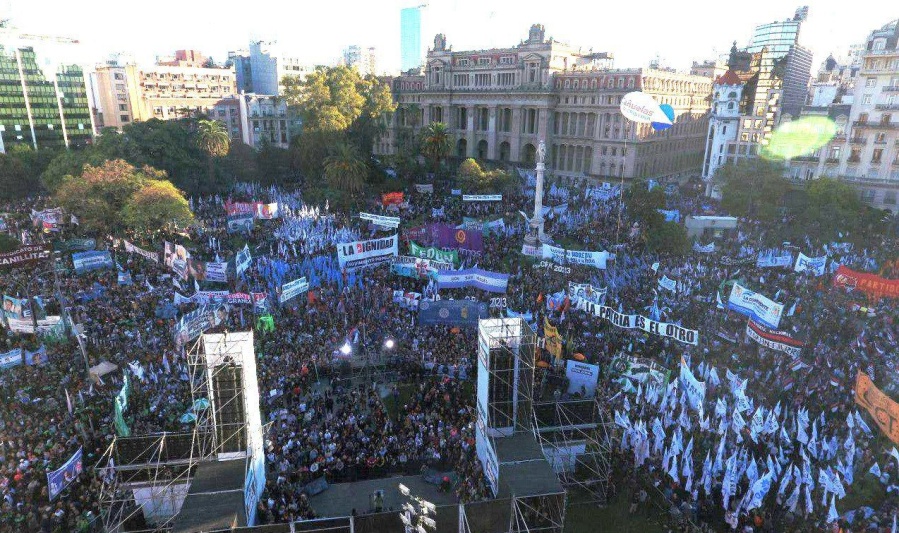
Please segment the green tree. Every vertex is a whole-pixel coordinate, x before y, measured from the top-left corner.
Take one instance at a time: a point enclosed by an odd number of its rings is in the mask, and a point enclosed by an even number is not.
[[[369,170],[367,164],[360,157],[356,148],[346,142],[335,145],[332,154],[325,159],[324,166],[324,173],[328,183],[333,188],[353,193],[363,189]]]
[[[150,230],[168,227],[183,228],[193,220],[189,205],[183,194],[170,182],[166,180],[151,179],[129,197],[125,203],[121,213],[122,219],[129,228],[141,230]]]
[[[421,134],[420,149],[421,153],[431,164],[432,169],[436,172],[442,159],[449,155],[451,148],[451,141],[445,124],[441,122],[435,122],[430,124],[423,129]]]
[[[148,166],[138,169],[123,160],[106,161],[102,166],[87,165],[79,176],[67,176],[54,195],[54,199],[58,204],[77,216],[84,227],[97,231],[110,231],[123,225],[123,210],[133,195],[148,185],[159,180],[165,180],[166,173]]]
[[[760,158],[742,160],[736,164],[727,164],[716,173],[715,180],[722,184],[722,207],[733,215],[751,217],[764,222],[772,222],[777,218],[785,197],[790,189],[790,184],[783,176],[783,169],[780,164]]]
[[[655,253],[666,254],[681,255],[686,254],[689,250],[689,241],[685,227],[680,224],[673,222],[665,222],[664,220],[658,225],[653,227],[651,231],[644,232],[644,237],[647,248]]]
[[[872,234],[882,230],[882,213],[868,207],[861,200],[857,189],[844,182],[827,178],[821,178],[811,182],[807,190],[807,201],[804,209],[796,217],[796,228],[806,234],[825,241],[843,240],[839,237],[839,233],[855,235],[863,232]]]
[[[469,158],[461,163],[457,172],[457,178],[460,184],[466,192],[481,193],[502,193],[511,190],[515,183],[510,174],[503,170],[492,170],[486,171],[482,169],[475,159]]]
[[[199,146],[207,156],[208,160],[208,179],[210,185],[215,183],[215,166],[216,160],[223,157],[228,154],[230,143],[230,139],[224,125],[220,122],[213,120],[199,120],[196,139]]]
[[[34,184],[29,183],[25,167],[20,159],[11,156],[7,154],[0,154],[0,199],[5,200],[10,200],[22,198],[26,196],[32,191],[37,188]]]

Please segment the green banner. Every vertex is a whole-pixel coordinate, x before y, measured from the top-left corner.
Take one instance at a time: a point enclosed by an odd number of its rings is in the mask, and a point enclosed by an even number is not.
[[[115,415],[114,416],[114,423],[118,436],[123,437],[127,437],[131,435],[131,431],[124,419],[123,414],[128,405],[128,397],[130,394],[130,383],[127,372],[123,372],[123,387],[114,400]]]
[[[256,325],[256,329],[262,331],[275,332],[275,326],[274,321],[272,315],[269,314],[258,317]]]
[[[412,241],[409,242],[410,254],[415,257],[433,260],[440,262],[452,263],[454,266],[458,267],[460,262],[459,261],[458,253],[456,250],[450,251],[441,250],[435,247],[430,247],[426,248],[419,245]]]

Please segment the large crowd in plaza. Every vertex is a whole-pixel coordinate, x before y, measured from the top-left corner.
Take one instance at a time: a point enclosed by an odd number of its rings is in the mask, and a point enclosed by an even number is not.
[[[90,237],[114,258],[114,266],[76,274],[68,251],[57,255],[66,269],[54,275],[52,259],[0,269],[0,290],[14,298],[40,296],[47,316],[62,315],[56,285],[72,323],[82,327],[85,357],[75,337],[52,338],[4,330],[0,352],[46,350],[46,362],[27,360],[0,370],[0,493],[0,531],[93,531],[101,523],[100,478],[96,469],[117,434],[114,400],[129,375],[130,397],[122,420],[132,435],[193,429],[186,347],[175,342],[178,319],[201,306],[191,294],[208,290],[265,295],[265,305],[230,305],[223,321],[206,332],[255,329],[260,402],[265,432],[266,486],[256,513],[263,524],[315,518],[316,514],[301,488],[319,478],[338,483],[398,474],[417,475],[424,468],[453,475],[449,488],[462,503],[489,498],[490,492],[475,451],[476,330],[464,327],[420,324],[418,312],[394,294],[416,293],[422,298],[503,300],[491,315],[524,316],[542,338],[546,321],[557,328],[567,346],[558,360],[542,349],[536,381],[551,384],[543,397],[571,398],[564,381],[565,359],[575,356],[599,367],[598,395],[615,428],[614,489],[651,492],[664,505],[666,525],[707,524],[713,530],[810,531],[841,527],[846,531],[896,531],[899,454],[868,412],[855,402],[856,378],[862,371],[884,392],[896,394],[897,299],[871,297],[832,284],[838,265],[895,279],[891,266],[899,254],[896,235],[846,235],[842,242],[776,242],[772,227],[741,218],[736,229],[683,256],[653,254],[644,247],[641,230],[615,195],[587,195],[583,187],[553,187],[544,204],[565,207],[547,214],[545,233],[577,250],[614,252],[605,269],[575,264],[560,272],[521,252],[534,193],[523,176],[521,189],[497,202],[466,202],[438,184],[432,192],[406,189],[402,208],[386,208],[378,198],[369,199],[368,212],[402,218],[398,230],[374,227],[354,214],[305,204],[300,193],[245,184],[226,195],[191,199],[196,224],[179,231],[88,236],[67,217],[48,231],[34,214],[53,207],[46,198],[0,206],[7,232],[29,245]],[[398,233],[401,255],[407,254],[409,232],[432,223],[461,224],[464,216],[490,222],[503,217],[503,227],[484,233],[482,251],[460,251],[461,265],[509,275],[507,292],[493,295],[475,288],[440,289],[433,280],[399,276],[386,265],[352,271],[339,267],[337,245]],[[747,335],[747,317],[726,307],[733,282],[785,305],[779,331],[804,346],[789,354],[763,346]],[[623,329],[587,312],[567,290],[571,281],[606,290],[603,305],[698,332],[696,345],[637,329]],[[195,260],[228,261],[247,249],[251,264],[237,275],[232,261],[226,283],[180,278],[162,254],[165,242],[183,246]],[[667,207],[685,216],[725,214],[693,184],[668,188]],[[250,233],[229,233],[226,207],[241,202],[278,203],[280,217],[256,221]],[[46,476],[82,448],[83,472],[52,499]],[[659,371],[640,381],[620,377],[621,361],[652,362]],[[305,276],[310,289],[283,305],[277,297],[284,283]],[[824,273],[794,271],[797,253],[810,257],[828,256]],[[379,371],[350,377],[345,368],[377,354]],[[108,361],[118,370],[89,380],[85,367]],[[791,254],[790,266],[766,267],[755,259]],[[700,397],[685,390],[685,373],[705,386]],[[156,261],[126,250],[125,241],[157,255]],[[259,314],[271,315],[274,329],[257,327]],[[661,278],[676,281],[674,291],[658,285]]]

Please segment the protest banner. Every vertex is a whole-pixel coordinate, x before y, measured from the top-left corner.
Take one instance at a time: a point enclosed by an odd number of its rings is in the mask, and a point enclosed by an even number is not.
[[[274,219],[279,217],[279,206],[278,202],[266,204],[260,202],[255,204],[255,216],[257,219],[268,220]]]
[[[22,364],[22,348],[16,348],[4,353],[0,353],[0,370],[5,370]]]
[[[187,343],[195,339],[206,330],[220,324],[227,316],[229,309],[227,305],[221,304],[203,306],[193,311],[182,316],[175,328],[174,336],[175,344],[179,349]]]
[[[660,389],[666,386],[670,378],[671,371],[657,364],[651,360],[629,356],[616,358],[612,363],[612,371],[619,375],[618,382],[622,384],[625,392],[635,393],[640,385],[644,388],[653,387]]]
[[[716,247],[714,242],[704,245],[702,245],[697,242],[693,246],[693,251],[698,253],[709,254],[715,252]]]
[[[371,222],[375,225],[380,227],[392,229],[396,229],[402,220],[398,217],[392,217],[360,212],[359,215],[360,219]]]
[[[544,323],[543,327],[544,331],[545,347],[548,352],[553,356],[556,361],[561,361],[563,356],[562,338],[558,331],[557,327],[551,325],[547,318],[544,316]]]
[[[288,283],[283,284],[279,296],[279,303],[283,304],[293,298],[304,292],[308,291],[309,288],[309,284],[305,277],[300,278]]]
[[[743,266],[755,263],[757,258],[751,256],[747,257],[740,258],[736,258],[727,256],[722,256],[719,261],[722,265],[727,266]]]
[[[658,209],[657,211],[664,216],[666,222],[671,222],[680,223],[681,219],[681,215],[679,209],[670,210]]]
[[[382,205],[386,206],[391,205],[398,205],[404,202],[404,192],[390,192],[382,194]]]
[[[457,250],[446,251],[433,247],[423,247],[410,240],[409,244],[410,256],[446,263],[450,263],[454,266],[458,266],[460,261]]]
[[[808,272],[816,276],[820,276],[824,274],[826,268],[827,256],[811,257],[807,256],[800,252],[799,252],[795,263],[794,270],[796,272]]]
[[[877,388],[866,373],[859,371],[856,381],[855,392],[855,400],[858,405],[866,409],[876,422],[886,436],[895,444],[899,444],[899,405],[892,399]]]
[[[390,262],[392,257],[398,256],[398,238],[396,234],[390,237],[337,244],[338,261],[341,268],[351,271],[367,268]]]
[[[55,499],[68,485],[78,477],[82,471],[82,448],[80,447],[60,468],[47,472],[48,488],[48,496],[51,501]]]
[[[205,262],[206,276],[206,281],[215,282],[227,282],[227,262]]]
[[[595,304],[587,302],[584,310],[590,314],[607,321],[611,322],[614,326],[625,329],[640,329],[654,335],[671,338],[679,342],[694,345],[698,345],[698,331],[685,328],[676,324],[659,322],[640,315],[629,315],[618,312],[610,307]]]
[[[757,323],[750,318],[747,323],[746,332],[747,336],[759,344],[768,348],[786,353],[794,357],[794,358],[799,356],[804,343],[791,337],[787,332],[771,329]]]
[[[401,308],[411,310],[417,310],[422,297],[421,293],[409,291],[398,290],[394,290],[392,294],[392,301],[399,304]]]
[[[78,251],[90,251],[96,249],[96,240],[92,238],[73,238],[63,241],[55,241],[53,244],[53,250],[64,253]]]
[[[585,304],[589,302],[596,304],[602,304],[605,298],[607,292],[607,288],[598,288],[594,287],[590,284],[581,284],[570,282],[568,284],[568,294],[572,302],[577,308],[582,300]]]
[[[606,269],[609,256],[608,251],[595,252],[568,250],[560,247],[547,244],[543,244],[541,250],[543,259],[549,259],[559,264],[577,264],[591,266],[600,269]]]
[[[29,318],[31,316],[29,300],[26,298],[15,298],[11,296],[5,295],[3,297],[3,315],[7,318],[17,319],[19,320]]]
[[[254,221],[255,219],[253,214],[236,214],[234,215],[228,215],[227,220],[227,233],[236,233],[240,232],[249,233],[254,229]]]
[[[0,253],[0,268],[18,267],[29,263],[46,259],[50,256],[50,250],[44,245],[26,245],[20,247],[16,250],[10,252]]]
[[[159,254],[156,252],[151,252],[143,249],[126,240],[124,242],[125,249],[127,253],[135,253],[147,259],[157,263],[159,262]]]
[[[437,279],[437,274],[439,270],[450,270],[454,268],[453,264],[425,259],[413,256],[398,256],[392,259],[391,268],[391,272],[404,277],[423,280],[428,279]]]
[[[72,256],[73,264],[75,272],[79,274],[98,269],[107,268],[114,268],[114,263],[109,251],[103,251],[95,251],[74,253]]]
[[[502,194],[492,194],[490,195],[462,195],[462,200],[465,202],[485,202],[502,201]]]
[[[505,293],[507,289],[509,275],[505,274],[492,272],[476,268],[468,269],[455,271],[443,270],[439,271],[437,277],[438,285],[440,289],[464,288],[472,287],[491,292]]]
[[[677,288],[677,281],[671,279],[666,276],[662,276],[664,277],[658,280],[658,286],[672,292],[676,292]]]
[[[483,236],[481,231],[475,230],[459,229],[443,224],[436,224],[436,244],[441,247],[445,248],[460,249],[479,252],[483,252]]]
[[[698,410],[705,400],[705,383],[698,381],[689,368],[684,358],[685,357],[681,357],[680,383],[683,388],[685,395],[690,406],[693,410]]]
[[[582,394],[584,398],[591,398],[595,396],[599,374],[599,366],[572,360],[566,361],[566,376],[569,381],[567,392],[570,394]]]
[[[196,291],[190,300],[195,303],[203,305],[223,303],[227,301],[229,295],[229,291],[225,290],[223,291]],[[175,305],[179,305],[181,303],[176,295]]]
[[[253,297],[248,293],[229,293],[226,298],[226,302],[231,305],[253,305]]]
[[[899,298],[899,279],[886,279],[874,274],[859,272],[850,269],[841,264],[835,273],[832,284],[836,287],[842,287],[860,290],[870,297],[875,298],[880,298],[884,297],[893,298]]]
[[[728,308],[746,316],[770,328],[777,329],[779,325],[783,311],[783,304],[775,302],[760,294],[746,288],[735,282],[728,299],[727,306]]]
[[[235,202],[231,203],[229,202],[224,205],[226,213],[228,217],[246,215],[255,216],[257,202]]]
[[[549,261],[541,261],[534,264],[534,268],[537,269],[541,268],[546,269],[547,272],[552,272],[564,274],[566,275],[571,274],[571,268],[555,264]]]
[[[252,259],[251,253],[248,245],[245,245],[243,249],[237,252],[235,259],[235,265],[236,273],[238,276],[244,272],[251,265]]]
[[[435,301],[423,300],[418,303],[419,317],[419,323],[423,325],[446,325],[464,327],[477,327],[479,318],[488,318],[488,307],[486,303],[468,300],[441,300]]]
[[[778,268],[776,267],[788,268],[793,265],[793,260],[792,256],[789,252],[772,251],[768,252],[760,252],[755,263],[757,268]]]
[[[434,184],[414,184],[417,193],[434,193]]]

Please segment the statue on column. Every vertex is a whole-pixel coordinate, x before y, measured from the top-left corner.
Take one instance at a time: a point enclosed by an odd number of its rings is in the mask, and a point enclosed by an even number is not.
[[[528,234],[525,238],[525,242],[530,245],[536,246],[542,242],[548,242],[547,236],[544,233],[544,221],[542,213],[543,207],[543,195],[545,160],[545,142],[541,140],[536,152],[536,172],[535,195],[534,213],[533,217],[529,222],[530,229]]]

